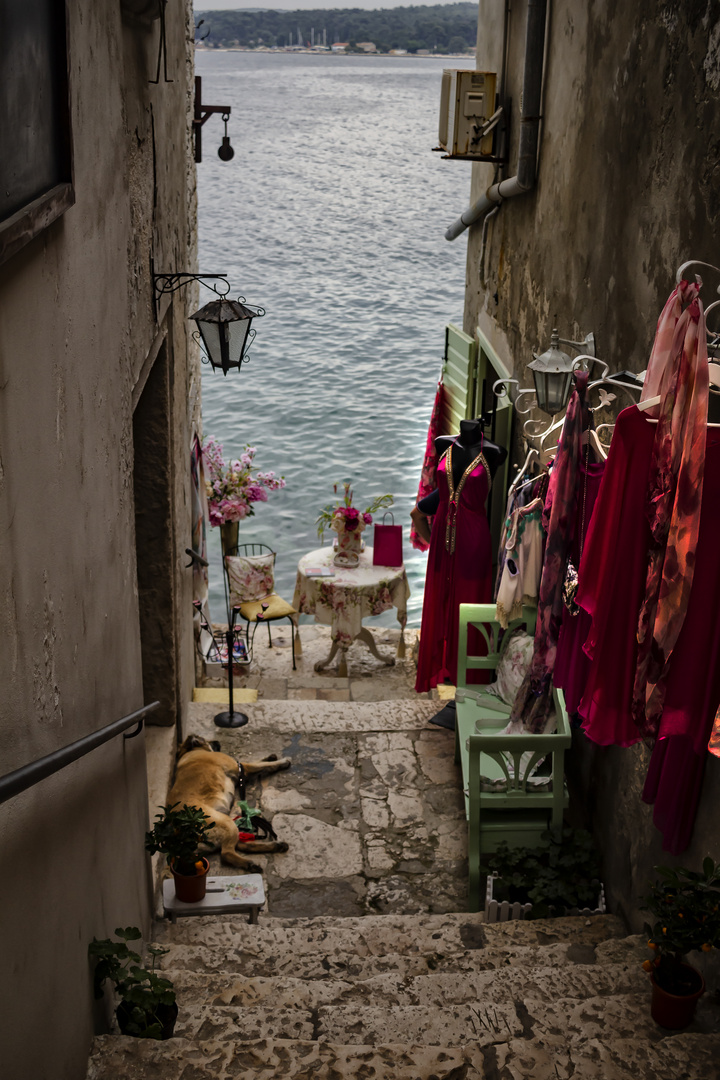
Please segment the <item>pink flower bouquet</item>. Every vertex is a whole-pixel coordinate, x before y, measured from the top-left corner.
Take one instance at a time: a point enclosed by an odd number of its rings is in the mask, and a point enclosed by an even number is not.
[[[274,472],[250,474],[256,448],[247,446],[239,458],[226,463],[223,457],[223,447],[212,435],[204,443],[202,448],[206,471],[206,485],[210,523],[213,527],[241,520],[254,514],[253,503],[267,501],[268,493],[285,487],[284,477],[277,477]]]
[[[343,496],[341,501],[334,504],[329,504],[321,510],[316,523],[318,535],[322,538],[325,529],[330,528],[339,533],[343,530],[362,532],[366,526],[372,523],[372,515],[380,509],[391,506],[395,499],[389,494],[379,496],[362,512],[352,505],[353,492],[350,483],[345,481],[342,485],[343,491]],[[338,485],[334,484],[334,493],[338,494]]]

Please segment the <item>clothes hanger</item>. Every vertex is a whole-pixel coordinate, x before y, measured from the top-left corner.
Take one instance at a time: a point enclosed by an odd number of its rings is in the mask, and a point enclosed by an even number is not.
[[[603,460],[607,460],[607,451],[601,442],[594,428],[587,428],[583,433],[581,440],[581,444],[584,446],[590,443]]]
[[[525,485],[519,483],[530,465],[535,460],[540,460],[539,452],[532,446],[529,450],[525,460],[508,490],[508,496],[513,495],[514,491]],[[532,477],[533,481],[538,478]]]

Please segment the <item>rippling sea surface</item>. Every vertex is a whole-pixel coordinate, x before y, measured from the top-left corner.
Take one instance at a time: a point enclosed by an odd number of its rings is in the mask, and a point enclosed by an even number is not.
[[[246,444],[257,447],[256,468],[283,474],[288,484],[240,524],[240,541],[265,541],[277,551],[276,589],[291,601],[298,557],[320,545],[314,523],[319,509],[333,499],[333,483],[350,478],[361,511],[378,493],[393,492],[395,521],[404,527],[404,554],[411,590],[408,624],[419,626],[426,557],[408,544],[409,513],[415,500],[434,395],[442,362],[445,323],[462,324],[466,241],[446,242],[443,231],[469,203],[470,172],[467,163],[443,161],[434,153],[442,67],[473,66],[471,60],[264,54],[197,50],[195,71],[203,77],[203,101],[232,105],[229,130],[236,153],[228,164],[216,157],[223,127],[215,116],[203,128],[203,162],[198,166],[200,271],[228,273],[234,291],[266,309],[247,365],[227,376],[203,368],[203,427],[223,443],[226,458],[236,456]],[[211,614],[221,621],[224,609],[218,529],[210,531]],[[387,612],[380,620],[391,624],[395,613]],[[201,288],[201,303],[212,296]],[[363,535],[372,544],[372,526]]]

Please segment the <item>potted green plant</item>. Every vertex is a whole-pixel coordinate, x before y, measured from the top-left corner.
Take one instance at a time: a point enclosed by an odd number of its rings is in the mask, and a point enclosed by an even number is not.
[[[651,976],[652,988],[651,1015],[658,1024],[671,1030],[686,1027],[692,1020],[697,1002],[704,992],[705,984],[702,974],[687,962],[687,953],[696,950],[708,952],[720,944],[720,864],[709,857],[704,860],[701,873],[684,868],[654,867],[662,879],[654,884],[645,900],[645,908],[655,916],[654,924],[645,923],[649,947],[656,955],[642,965]]]
[[[140,940],[142,935],[138,927],[116,928],[115,935],[122,940],[118,942],[111,939],[93,940],[88,949],[89,956],[97,961],[94,973],[94,996],[101,999],[105,980],[111,981],[120,1000],[115,1012],[121,1034],[161,1040],[172,1037],[178,1013],[173,986],[170,981],[155,974],[156,959],[170,950],[150,944],[147,950],[152,957],[152,966],[149,971],[141,966],[141,955],[129,948],[127,942]]]
[[[152,854],[159,852],[165,855],[173,875],[177,898],[188,903],[198,902],[204,898],[206,891],[206,878],[209,868],[209,861],[199,854],[199,845],[207,841],[212,824],[200,808],[177,803],[162,808],[162,813],[157,815],[154,828],[146,834],[146,849]]]
[[[489,875],[491,887],[488,891],[490,901],[508,901],[510,905],[520,904],[521,916],[527,918],[541,918],[578,910],[604,910],[604,904],[598,855],[591,834],[585,831],[564,827],[550,829],[542,835],[540,844],[535,847],[511,847],[505,842],[499,843],[495,853],[485,856],[482,870]]]

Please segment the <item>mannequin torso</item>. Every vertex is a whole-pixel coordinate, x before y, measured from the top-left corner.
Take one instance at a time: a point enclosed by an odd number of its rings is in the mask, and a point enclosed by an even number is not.
[[[457,437],[441,436],[434,441],[439,454],[443,453],[452,445],[453,484],[457,486],[465,470],[481,452],[486,459],[492,478],[507,457],[507,450],[483,438],[482,423],[478,420],[460,420],[460,432]]]

